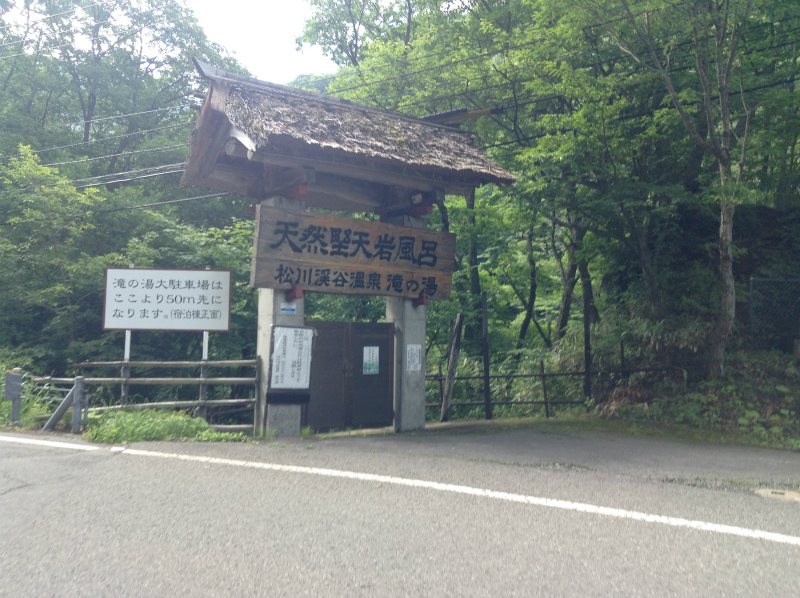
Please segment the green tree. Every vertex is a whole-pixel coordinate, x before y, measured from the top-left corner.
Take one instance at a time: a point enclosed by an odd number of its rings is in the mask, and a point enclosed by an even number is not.
[[[772,47],[759,48],[759,28],[774,26],[784,14],[783,3],[754,3],[750,0],[665,2],[658,0],[632,5],[626,0],[599,3],[592,0],[576,0],[575,5],[585,10],[595,19],[604,21],[600,25],[622,51],[639,66],[658,76],[682,122],[694,142],[717,165],[719,185],[717,189],[720,211],[718,246],[720,297],[718,318],[709,342],[709,376],[718,377],[724,373],[725,349],[734,324],[736,295],[733,268],[733,221],[736,204],[748,195],[744,174],[748,161],[748,145],[753,117],[764,99],[749,91],[758,81],[765,87],[781,81],[780,77],[759,78],[758,67],[766,61],[760,52],[765,52],[775,72],[782,72],[780,65],[796,63],[796,56],[774,51]],[[693,76],[682,73],[688,64]],[[702,106],[696,116],[693,106]]]

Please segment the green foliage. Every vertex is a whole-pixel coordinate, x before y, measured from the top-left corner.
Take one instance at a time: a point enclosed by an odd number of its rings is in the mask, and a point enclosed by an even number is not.
[[[716,431],[732,431],[758,444],[800,448],[800,374],[795,363],[787,355],[773,351],[761,352],[732,352],[726,378],[689,383],[684,392],[681,382],[673,379],[649,385],[643,380],[632,379],[629,387],[619,387],[609,401],[596,409],[598,414],[608,417],[657,422],[661,424],[682,425]]]
[[[147,410],[134,412],[124,411],[115,411],[107,412],[91,425],[85,436],[89,441],[104,443],[117,444],[146,441],[164,441],[175,440],[198,441],[219,441],[242,442],[247,440],[246,434],[238,433],[223,433],[212,430],[204,419],[191,417],[185,413],[166,411]]]
[[[312,0],[312,13],[299,44],[318,44],[344,68],[333,78],[298,77],[294,85],[417,116],[467,108],[484,114],[456,123],[520,180],[515,186],[479,188],[473,204],[460,197],[446,197],[449,230],[458,236],[452,298],[428,305],[427,359],[430,373],[445,365],[450,326],[459,311],[466,319],[459,375],[481,375],[480,292],[487,291],[492,373],[537,373],[541,360],[549,372],[583,369],[583,317],[592,319],[594,369],[615,368],[623,343],[629,367],[671,365],[694,374],[703,360],[721,296],[717,279],[720,193],[737,193],[735,263],[740,305],[749,276],[798,277],[800,204],[800,114],[796,95],[797,58],[791,42],[798,23],[794,4],[772,0],[753,4],[735,70],[747,93],[732,104],[733,149],[750,112],[747,168],[732,167],[741,184],[720,183],[718,162],[697,145],[649,58],[637,64],[620,46],[641,54],[644,48],[624,18],[623,0],[442,2],[437,0]],[[179,186],[178,173],[142,178],[133,173],[186,160],[185,140],[194,118],[186,99],[206,89],[190,63],[193,56],[234,72],[243,70],[203,34],[187,7],[177,1],[117,0],[52,17],[42,29],[25,28],[26,17],[59,12],[40,0],[20,6],[21,21],[2,13],[0,89],[0,357],[33,373],[72,374],[75,361],[119,358],[123,333],[102,331],[103,271],[110,266],[231,269],[234,281],[231,332],[211,334],[211,359],[252,358],[256,347],[256,292],[248,286],[253,222],[241,212],[252,200],[230,196],[136,209],[129,208],[209,193]],[[772,439],[793,434],[796,408],[739,405],[736,392],[686,385],[675,368],[678,392],[650,394],[671,375],[653,375],[636,381],[646,392],[649,413],[631,405],[631,414],[694,425],[735,427]],[[685,11],[705,9],[703,3],[647,1],[650,11],[634,10],[658,39],[657,55],[669,59],[678,98],[702,139],[709,139]],[[308,294],[305,305],[306,320],[379,321],[385,317],[384,299]],[[134,359],[199,359],[200,334],[134,333]],[[493,396],[508,401],[541,400],[541,386],[524,380],[492,382]],[[582,379],[578,376],[550,380],[547,393],[560,399],[583,400]],[[188,399],[197,389],[176,387],[144,390],[150,399]],[[619,376],[600,376],[594,396],[600,402],[620,389]],[[454,401],[482,398],[482,382],[458,383]],[[497,415],[540,415],[539,406],[512,405],[494,410]],[[583,314],[582,266],[596,313]],[[796,388],[777,373],[775,380],[761,377],[762,387]],[[455,417],[484,417],[480,406],[456,409]],[[428,217],[431,229],[446,226],[441,212]],[[736,22],[745,3],[734,0],[728,5]]]

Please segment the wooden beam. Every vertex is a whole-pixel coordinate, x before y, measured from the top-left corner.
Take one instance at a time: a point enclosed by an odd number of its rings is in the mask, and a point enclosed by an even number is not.
[[[227,131],[229,127],[226,117],[223,112],[228,90],[225,85],[209,87],[191,138],[189,155],[182,179],[182,184],[205,187],[205,180],[212,170],[221,148],[219,141],[222,130]],[[231,189],[220,189],[227,191]]]

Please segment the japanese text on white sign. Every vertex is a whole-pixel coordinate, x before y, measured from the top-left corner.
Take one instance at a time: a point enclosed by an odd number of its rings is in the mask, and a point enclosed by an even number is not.
[[[231,272],[214,270],[169,270],[108,268],[106,274],[104,330],[169,330],[192,331],[228,331],[230,318]]]
[[[309,388],[313,329],[289,327],[274,327],[273,332],[273,350],[271,360],[270,389],[287,389],[300,390]]]

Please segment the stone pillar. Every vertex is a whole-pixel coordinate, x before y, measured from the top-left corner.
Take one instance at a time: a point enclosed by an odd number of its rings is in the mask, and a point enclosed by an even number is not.
[[[411,299],[388,297],[386,307],[386,321],[395,324],[394,428],[400,433],[425,428],[425,376],[426,308],[423,304],[415,308]]]
[[[300,298],[289,301],[285,298],[285,291],[272,289],[258,289],[257,353],[260,364],[260,381],[259,396],[264,400],[267,393],[272,326],[304,326],[304,299]],[[301,436],[302,405],[267,405],[256,410],[256,418],[266,418],[266,434],[276,436]],[[305,211],[301,201],[278,197],[263,201],[264,205],[298,211]]]
[[[412,299],[388,297],[386,303],[386,321],[395,324],[394,428],[399,432],[418,430],[424,428],[425,422],[426,324],[426,307],[422,305],[415,307]],[[425,221],[420,218],[408,216],[401,216],[387,220],[391,224],[421,229],[427,228]]]

